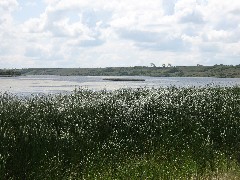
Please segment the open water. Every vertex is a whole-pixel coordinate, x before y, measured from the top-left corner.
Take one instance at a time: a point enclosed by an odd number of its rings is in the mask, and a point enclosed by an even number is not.
[[[143,87],[154,88],[171,86],[184,87],[193,86],[197,87],[210,86],[231,86],[240,85],[240,78],[222,78],[200,77],[155,77],[141,76],[129,77],[125,76],[120,78],[138,78],[145,79],[145,81],[112,81],[102,80],[105,78],[118,78],[117,76],[112,77],[98,76],[54,76],[50,75],[46,76],[38,76],[33,76],[6,77],[0,77],[0,92],[2,93],[6,92],[19,95],[44,94],[64,93],[68,93],[72,91],[76,88],[84,88],[98,91],[103,89],[110,90],[115,90],[121,88],[139,88]]]

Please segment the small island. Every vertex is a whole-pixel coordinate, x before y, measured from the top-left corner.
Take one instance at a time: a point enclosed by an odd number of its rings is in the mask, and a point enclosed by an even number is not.
[[[127,78],[105,78],[102,80],[113,81],[145,81],[145,79],[141,79]]]

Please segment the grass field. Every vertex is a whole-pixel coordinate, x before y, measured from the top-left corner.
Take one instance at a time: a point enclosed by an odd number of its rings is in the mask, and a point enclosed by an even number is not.
[[[157,89],[122,89],[114,91],[102,91],[96,92],[88,90],[79,89],[68,95],[61,94],[57,95],[35,96],[21,98],[7,93],[0,93],[0,179],[138,179],[240,179],[240,87],[222,87],[182,88],[170,87]]]

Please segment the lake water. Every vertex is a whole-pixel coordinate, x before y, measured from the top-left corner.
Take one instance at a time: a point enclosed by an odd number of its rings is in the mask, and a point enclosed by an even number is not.
[[[155,88],[159,87],[176,86],[181,87],[194,86],[198,87],[210,85],[211,86],[229,86],[240,85],[240,78],[221,78],[199,77],[151,77],[143,76],[127,77],[129,76],[119,77],[120,78],[138,78],[145,79],[145,81],[133,81],[129,82],[117,81],[112,81],[102,80],[105,78],[110,78],[112,77],[100,76],[49,76],[30,76],[8,77],[0,77],[0,92],[8,92],[19,95],[26,95],[42,93],[44,94],[66,92],[70,92],[77,88],[85,88],[93,90],[100,90],[104,89],[109,90],[115,90],[121,88],[155,87]],[[118,78],[115,76],[111,78]]]

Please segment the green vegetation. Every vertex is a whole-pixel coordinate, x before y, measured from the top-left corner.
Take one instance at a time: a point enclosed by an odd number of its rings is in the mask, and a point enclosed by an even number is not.
[[[122,89],[114,91],[103,91],[97,92],[79,89],[68,95],[59,95],[20,97],[5,93],[0,94],[0,179],[108,179],[205,179],[222,178],[229,179],[240,178],[239,166],[240,158],[240,87],[218,87],[184,88],[169,87],[157,89]]]
[[[0,69],[0,77],[7,77],[16,76],[20,76],[21,74],[20,70],[12,69]]]
[[[0,75],[6,76],[23,75],[49,75],[72,76],[145,76],[168,77],[209,77],[230,78],[240,78],[240,65],[232,66],[234,65],[225,65],[203,66],[200,65],[196,66],[178,66],[174,67],[170,65],[167,66],[163,64],[162,68],[151,64],[151,67],[144,66],[126,67],[118,67],[96,68],[32,68],[13,70],[0,70]]]
[[[164,67],[158,67],[154,66],[150,67],[143,66],[127,67],[118,67],[96,68],[36,68],[22,69],[21,71],[23,75],[52,75],[73,76],[145,76],[168,77],[213,77],[240,78],[240,65],[232,66],[223,65],[205,66],[197,65],[199,66],[186,66],[166,67],[164,64]]]

